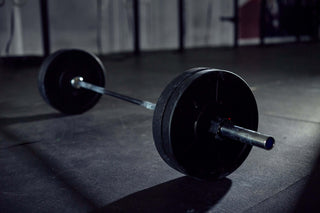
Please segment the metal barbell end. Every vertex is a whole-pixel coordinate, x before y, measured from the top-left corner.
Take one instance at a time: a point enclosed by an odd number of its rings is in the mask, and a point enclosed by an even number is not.
[[[274,147],[275,141],[273,137],[269,135],[263,134],[259,132],[248,129],[235,125],[234,126],[231,122],[224,120],[220,122],[212,121],[211,120],[211,125],[210,132],[214,133],[216,136],[229,139],[232,140],[237,141],[254,146],[268,150],[270,150]]]

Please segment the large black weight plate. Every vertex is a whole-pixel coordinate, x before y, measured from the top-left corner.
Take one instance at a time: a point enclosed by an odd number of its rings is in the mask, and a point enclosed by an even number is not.
[[[155,143],[155,144],[160,155],[169,165],[173,164],[175,162],[171,162],[171,158],[167,156],[167,155],[164,150],[165,150],[165,144],[161,142],[162,140],[162,132],[160,131],[162,127],[163,121],[162,122],[164,112],[165,112],[168,101],[173,93],[180,85],[184,80],[195,73],[207,69],[205,68],[200,67],[198,68],[194,68],[186,71],[171,81],[166,87],[163,91],[157,102],[153,118],[153,136]]]
[[[66,114],[80,114],[92,108],[99,100],[102,95],[85,89],[74,89],[70,82],[72,78],[79,76],[83,77],[85,81],[99,86],[104,87],[105,81],[105,73],[104,68],[100,60],[94,55],[82,50],[73,49],[71,50],[62,50],[58,51],[46,58],[41,67],[40,70],[38,82],[39,90],[42,96],[46,102],[56,109]]]
[[[246,158],[251,150],[252,146],[235,141],[216,139],[213,134],[209,133],[210,124],[211,120],[216,120],[220,118],[231,119],[234,124],[253,130],[257,130],[258,124],[258,111],[254,96],[245,81],[238,76],[228,71],[209,69],[200,69],[188,74],[190,75],[183,74],[174,80],[179,82],[178,85],[170,83],[161,95],[156,107],[153,124],[153,131],[155,144],[162,158],[172,167],[183,173],[197,178],[206,179],[215,179],[224,177],[232,172],[240,166]]]

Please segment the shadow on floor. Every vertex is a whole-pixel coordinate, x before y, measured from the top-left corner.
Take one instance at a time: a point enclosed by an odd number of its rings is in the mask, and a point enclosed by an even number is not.
[[[232,185],[232,181],[226,178],[213,182],[200,181],[186,176],[164,183],[155,186],[135,193],[127,196],[92,212],[92,213],[105,212],[148,212],[204,212],[210,209],[222,199],[227,193]]]
[[[88,195],[86,190],[81,190],[85,187],[82,182],[77,182],[77,177],[73,176],[73,174],[66,173],[62,173],[63,169],[63,164],[59,160],[52,157],[45,151],[34,143],[42,141],[37,141],[33,142],[24,142],[5,148],[6,149],[19,146],[19,148],[15,149],[14,152],[17,157],[16,158],[21,160],[23,163],[16,165],[14,169],[19,171],[26,168],[30,168],[34,171],[38,171],[45,172],[48,176],[53,178],[56,185],[60,186],[60,189],[65,189],[65,194],[69,195],[70,200],[74,202],[79,203],[79,206],[85,207],[87,209],[92,209],[97,208],[95,201],[91,199]],[[15,206],[10,206],[9,202],[7,206],[0,206],[5,209],[10,209],[12,208],[16,210],[11,212],[27,212],[30,210],[23,209],[19,209],[23,206],[30,207],[30,203],[34,201],[34,197],[40,197],[38,190],[35,190],[31,196],[19,201],[19,205]],[[23,141],[23,139],[11,132],[4,129],[3,128],[0,132],[12,142],[19,142]],[[43,120],[51,118],[56,116],[53,114],[45,114],[47,115],[32,116],[25,120],[31,120],[35,121],[40,118]],[[51,187],[51,182],[44,182],[37,185],[37,188],[47,190]],[[13,180],[18,182],[22,180],[18,179],[26,174],[22,174],[17,177],[12,177],[12,181]],[[39,179],[41,179],[46,176],[35,176],[32,182],[35,182]],[[40,203],[34,203],[33,206],[37,205]],[[43,194],[45,192],[41,191],[39,192]],[[55,193],[55,191],[51,191],[51,193]],[[41,196],[46,197],[46,194]],[[10,159],[7,160],[10,162]],[[3,163],[6,164],[10,163]]]
[[[47,120],[57,118],[68,116],[66,115],[59,113],[45,113],[47,114],[33,115],[28,116],[12,117],[0,117],[0,127],[17,123],[25,123],[30,122]]]
[[[46,113],[48,114],[32,115],[28,116],[12,117],[0,117],[0,135],[7,140],[11,141],[15,141],[19,142],[19,143],[11,145],[4,147],[6,149],[18,146],[30,144],[39,142],[41,141],[26,141],[22,139],[16,137],[16,135],[8,130],[7,130],[6,126],[18,123],[25,123],[39,121],[47,120],[56,118],[65,117],[66,115],[59,113]],[[0,147],[0,149],[3,149],[3,147]]]
[[[319,152],[318,158],[315,163],[312,171],[308,181],[298,201],[295,209],[294,212],[320,212],[320,149]]]
[[[15,154],[25,160],[23,166],[27,165],[34,169],[40,170],[47,173],[50,177],[54,177],[56,183],[66,190],[72,201],[79,203],[87,209],[97,209],[92,212],[162,212],[205,212],[217,204],[227,193],[232,185],[232,180],[225,178],[215,182],[209,182],[196,180],[186,176],[157,185],[132,194],[98,209],[98,205],[95,199],[91,197],[85,185],[75,177],[73,173],[60,173],[63,167],[58,159],[53,158],[40,147],[36,144],[26,144],[15,150]],[[52,114],[27,117],[21,119],[26,122],[33,120],[54,118],[61,115]],[[21,141],[21,139],[13,133],[9,131],[3,130],[7,137],[16,142]],[[13,123],[19,120],[9,118],[5,123],[8,124]],[[49,187],[45,184],[37,187],[45,189]],[[31,201],[27,199],[21,202],[27,203]],[[8,204],[7,209],[13,208]],[[28,159],[31,159],[29,163]]]

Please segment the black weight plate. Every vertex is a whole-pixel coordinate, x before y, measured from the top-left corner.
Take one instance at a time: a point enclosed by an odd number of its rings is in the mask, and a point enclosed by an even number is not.
[[[194,73],[181,82],[169,98],[162,116],[161,125],[161,129],[153,131],[161,131],[161,138],[154,141],[162,145],[157,147],[163,155],[163,159],[171,159],[166,161],[170,166],[186,174],[197,178],[206,179],[215,179],[224,177],[232,172],[241,165],[248,155],[252,147],[235,141],[215,139],[213,135],[209,133],[210,121],[220,118],[230,118],[234,124],[253,130],[257,130],[258,122],[258,114],[257,107],[254,96],[245,81],[238,76],[227,71],[207,69]]]
[[[82,50],[73,49],[71,50],[61,50],[56,52],[45,59],[40,69],[38,83],[39,91],[46,102],[59,111],[66,114],[80,114],[92,108],[99,100],[102,95],[85,89],[74,89],[70,82],[72,78],[79,76],[83,77],[85,81],[99,86],[104,87],[105,83],[105,73],[104,68],[100,60],[94,55]]]
[[[154,113],[153,120],[153,136],[155,143],[155,145],[160,155],[164,160],[164,161],[170,165],[174,163],[171,160],[164,151],[165,150],[164,143],[162,143],[162,133],[161,131],[163,123],[162,118],[163,120],[163,115],[167,105],[168,101],[172,94],[180,85],[185,79],[197,72],[207,69],[208,68],[199,67],[197,68],[193,68],[184,72],[183,73],[179,75],[170,82],[163,91],[158,100],[156,106]]]

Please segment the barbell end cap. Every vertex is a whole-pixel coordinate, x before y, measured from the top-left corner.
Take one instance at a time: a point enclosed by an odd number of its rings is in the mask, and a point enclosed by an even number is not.
[[[70,81],[70,82],[73,87],[77,89],[80,89],[81,87],[80,82],[83,82],[84,78],[83,80],[83,77],[79,76],[75,77]]]
[[[140,105],[146,108],[147,109],[151,110],[155,110],[156,104],[152,103],[148,101],[142,101],[144,102]]]
[[[271,150],[274,146],[275,142],[275,139],[274,138],[270,136],[270,137],[267,138],[265,143],[265,147],[263,147],[267,150]]]

